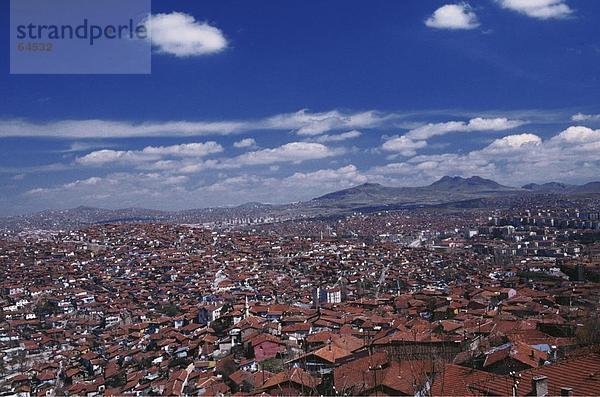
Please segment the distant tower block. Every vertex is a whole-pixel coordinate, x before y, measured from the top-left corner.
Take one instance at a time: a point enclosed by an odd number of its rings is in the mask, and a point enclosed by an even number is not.
[[[577,273],[577,281],[584,282],[585,280],[585,268],[584,264],[580,263],[578,263],[576,267]]]

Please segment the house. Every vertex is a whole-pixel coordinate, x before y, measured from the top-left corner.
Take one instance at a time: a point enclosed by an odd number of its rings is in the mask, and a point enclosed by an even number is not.
[[[472,383],[469,387],[476,395],[498,396],[513,395],[514,379],[519,381],[515,394],[519,396],[559,396],[572,396],[597,395],[600,388],[600,352],[587,353],[580,354],[552,364],[520,372],[515,375],[515,379],[505,375],[495,375],[484,380]]]
[[[284,353],[286,349],[285,343],[278,338],[272,335],[263,333],[255,336],[245,342],[245,344],[250,344],[253,350],[255,359],[259,362],[271,358],[275,357],[279,354]]]
[[[397,361],[391,356],[385,352],[377,352],[349,362],[338,367],[334,371],[334,384],[336,393],[346,395],[417,395],[426,393],[429,380],[433,372],[433,362],[429,360],[405,360]]]
[[[288,339],[294,341],[300,341],[304,340],[306,336],[310,334],[312,328],[311,324],[307,322],[308,323],[297,323],[282,327],[281,332],[282,335],[287,336]]]
[[[276,374],[267,380],[260,389],[262,392],[272,396],[295,396],[318,395],[317,388],[320,383],[320,379],[314,377],[300,368],[292,368]]]
[[[445,364],[439,371],[435,371],[433,377],[433,382],[429,393],[433,396],[467,396],[478,395],[475,391],[469,388],[470,384],[482,381],[491,377],[490,373],[475,369],[452,364]]]
[[[332,372],[334,367],[344,360],[352,356],[351,352],[332,343],[328,345],[299,357],[289,362],[293,365],[304,369],[311,373],[324,375]]]
[[[198,324],[205,325],[211,323],[220,317],[222,313],[223,305],[208,305],[200,307],[197,316],[197,320]]]
[[[522,342],[515,342],[502,345],[486,353],[483,365],[483,369],[488,372],[506,375],[513,371],[520,371],[541,366],[549,360],[549,354],[528,345]]]

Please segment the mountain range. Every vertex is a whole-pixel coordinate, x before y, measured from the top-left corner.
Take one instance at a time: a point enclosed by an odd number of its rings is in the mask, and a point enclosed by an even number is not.
[[[559,193],[570,193],[574,194],[583,193],[596,193],[600,192],[600,182],[593,182],[587,183],[583,185],[574,185],[566,184],[555,182],[548,182],[550,183],[538,184],[533,183],[522,186],[522,188],[527,190],[536,192]]]
[[[502,185],[492,180],[476,176],[465,178],[457,176],[446,176],[429,185],[418,187],[389,187],[374,183],[367,183],[321,196],[304,202],[276,205],[257,203],[248,203],[235,207],[223,207],[185,210],[181,211],[163,211],[138,208],[116,209],[103,209],[84,206],[66,210],[49,210],[32,214],[0,218],[0,229],[9,230],[41,229],[48,230],[77,228],[90,225],[104,223],[143,222],[162,222],[191,224],[206,223],[218,223],[235,219],[273,221],[338,216],[356,212],[367,212],[440,206],[460,208],[468,208],[509,205],[513,201],[524,196],[600,194],[600,182],[592,182],[581,185],[572,185],[555,182],[540,184],[530,183],[519,188]]]

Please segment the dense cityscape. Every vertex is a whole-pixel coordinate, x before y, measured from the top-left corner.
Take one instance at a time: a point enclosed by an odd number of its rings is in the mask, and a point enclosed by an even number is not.
[[[334,219],[311,219],[272,223],[228,222],[239,226],[221,226],[144,223],[101,224],[69,231],[5,231],[0,244],[0,374],[1,394],[24,396],[88,395],[594,395],[600,388],[600,322],[597,309],[600,299],[600,199],[593,195],[562,202],[553,198],[510,208],[450,210],[419,209],[352,214]]]

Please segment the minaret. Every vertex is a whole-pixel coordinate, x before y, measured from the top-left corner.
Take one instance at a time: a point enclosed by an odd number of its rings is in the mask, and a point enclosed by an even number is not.
[[[245,317],[243,318],[248,318],[249,316],[249,309],[248,296],[246,296],[245,299]]]

